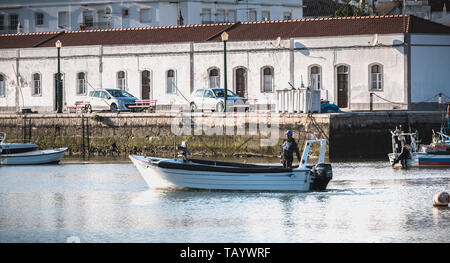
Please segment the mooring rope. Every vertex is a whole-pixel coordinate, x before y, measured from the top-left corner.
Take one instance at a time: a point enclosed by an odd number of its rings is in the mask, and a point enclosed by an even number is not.
[[[375,96],[383,100],[392,104],[407,105],[409,105],[406,103],[394,102],[384,98],[375,93],[371,93]],[[442,96],[443,94],[445,98],[446,97],[450,99],[450,97],[447,96],[443,93],[439,93],[435,95],[422,101],[416,102],[417,103],[422,103],[427,102],[437,97],[441,94]]]

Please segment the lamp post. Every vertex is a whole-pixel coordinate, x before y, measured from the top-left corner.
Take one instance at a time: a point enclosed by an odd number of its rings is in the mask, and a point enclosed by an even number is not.
[[[58,60],[57,65],[58,70],[57,77],[57,90],[56,95],[57,109],[57,113],[62,113],[62,91],[61,82],[60,63],[60,50],[62,46],[62,44],[60,40],[56,41],[55,45],[57,49],[57,55],[58,53],[57,60]]]
[[[227,70],[226,51],[226,44],[228,40],[228,33],[224,32],[221,34],[221,38],[224,44],[224,112],[228,111],[227,110]]]

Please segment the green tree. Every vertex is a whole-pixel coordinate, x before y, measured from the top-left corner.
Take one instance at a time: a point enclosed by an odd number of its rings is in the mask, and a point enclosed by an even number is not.
[[[367,16],[368,14],[366,11],[365,12],[366,8],[367,3],[365,2],[360,3],[359,7],[354,6],[350,4],[347,1],[347,3],[342,6],[342,7],[335,11],[336,12],[330,16],[333,17],[339,17],[358,16]]]

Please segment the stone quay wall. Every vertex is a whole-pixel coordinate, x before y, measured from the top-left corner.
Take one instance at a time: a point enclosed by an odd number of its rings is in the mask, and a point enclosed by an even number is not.
[[[174,147],[174,122],[182,125],[179,114],[159,112],[161,113],[119,113],[67,114],[16,114],[0,115],[0,132],[6,132],[8,141],[21,140],[29,137],[33,140],[37,141],[41,149],[57,147],[69,147],[68,155],[82,155],[88,153],[92,156],[126,156],[130,154],[142,154],[156,156],[172,156]],[[190,133],[182,133],[175,137],[178,145],[184,140],[188,142],[189,148],[193,155],[230,157],[239,156],[275,157],[279,155],[281,143],[285,136],[284,134],[287,129],[293,130],[300,146],[304,145],[304,140],[309,139],[319,132],[304,115],[268,115],[279,118],[273,121],[279,124],[268,128],[259,123],[268,119],[267,114],[245,113],[228,113],[223,126],[223,135],[219,133],[220,128],[215,128],[220,119],[212,113],[195,113],[182,115],[190,118]],[[328,116],[323,115],[315,119],[322,130],[328,137]],[[271,145],[263,142],[275,138]]]
[[[380,111],[378,112],[353,112],[322,114],[314,114],[314,121],[305,114],[269,114],[270,118],[277,118],[278,125],[264,129],[260,122],[269,116],[265,113],[228,113],[222,127],[216,125],[220,119],[212,113],[196,113],[182,115],[189,118],[190,133],[176,136],[177,146],[184,140],[188,142],[189,148],[193,155],[229,157],[251,156],[262,157],[277,157],[280,153],[280,147],[286,130],[291,129],[301,149],[305,141],[315,136],[329,139],[327,155],[332,159],[365,158],[384,159],[391,150],[390,130],[394,130],[397,125],[403,124],[406,129],[417,130],[423,143],[430,143],[432,130],[439,130],[443,115],[439,112]],[[8,141],[19,140],[30,137],[38,142],[41,149],[57,147],[69,147],[68,155],[75,156],[85,155],[94,156],[126,156],[130,154],[143,154],[151,156],[172,156],[174,147],[174,123],[179,123],[178,127],[183,126],[179,114],[166,112],[148,113],[100,113],[87,114],[0,114],[0,132],[6,132]],[[262,141],[274,138],[269,145]],[[224,135],[218,134],[221,129]]]
[[[353,112],[341,114],[331,114],[329,131],[330,135],[330,153],[329,157],[332,159],[349,158],[366,158],[387,159],[387,154],[392,151],[391,131],[395,130],[396,126],[402,124],[405,131],[418,132],[422,144],[430,144],[432,137],[432,130],[439,131],[442,123],[442,113],[438,111],[423,111],[419,112],[403,111],[381,111],[379,112]]]

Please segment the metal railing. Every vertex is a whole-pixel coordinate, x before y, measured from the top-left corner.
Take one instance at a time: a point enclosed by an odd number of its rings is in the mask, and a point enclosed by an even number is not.
[[[79,29],[82,30],[102,29],[108,29],[112,28],[111,23],[109,22],[94,22],[90,23],[80,23],[79,25]]]
[[[14,34],[18,33],[18,31],[17,26],[3,26],[1,27],[0,28],[0,34]],[[22,30],[22,26],[20,29]]]

